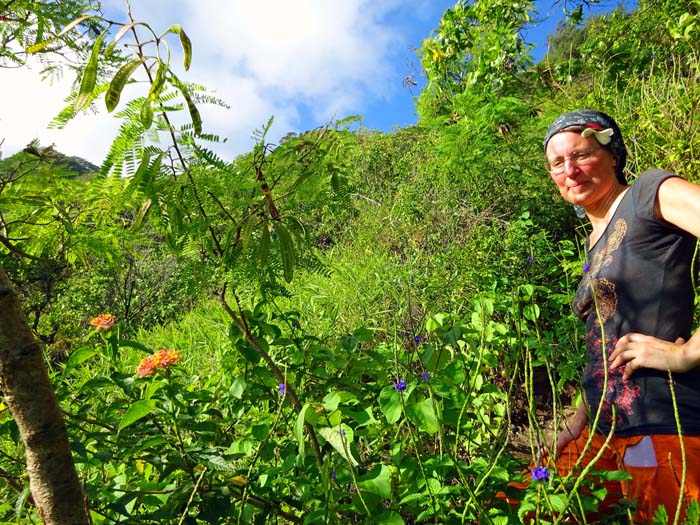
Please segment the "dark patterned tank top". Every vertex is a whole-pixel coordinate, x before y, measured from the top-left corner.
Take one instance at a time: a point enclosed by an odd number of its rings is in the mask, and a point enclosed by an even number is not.
[[[651,170],[642,174],[623,196],[604,233],[587,254],[587,269],[577,291],[574,306],[575,313],[586,322],[586,341],[587,365],[582,378],[582,384],[589,407],[591,425],[602,402],[597,431],[605,433],[610,431],[614,419],[614,434],[620,436],[651,434],[676,434],[678,430],[675,420],[668,372],[649,369],[638,369],[627,381],[622,378],[622,367],[610,372],[608,359],[620,337],[632,331],[670,341],[690,337],[693,318],[694,291],[691,275],[696,237],[658,218],[656,214],[656,196],[661,182],[675,175],[659,170]],[[700,368],[683,374],[673,374],[673,382],[683,433],[689,435],[700,435]]]

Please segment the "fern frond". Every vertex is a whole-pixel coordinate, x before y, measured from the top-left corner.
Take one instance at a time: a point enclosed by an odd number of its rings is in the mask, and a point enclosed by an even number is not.
[[[71,121],[78,113],[75,107],[75,103],[78,93],[74,92],[67,97],[63,101],[68,104],[51,120],[47,127],[50,129],[63,129],[67,123]],[[107,90],[110,84],[103,83],[96,86],[91,95],[89,106],[84,111],[90,110],[92,112],[96,114],[98,110],[94,103],[94,100]]]

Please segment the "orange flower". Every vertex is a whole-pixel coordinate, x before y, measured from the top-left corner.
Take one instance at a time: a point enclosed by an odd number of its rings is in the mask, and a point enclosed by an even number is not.
[[[113,324],[117,321],[116,317],[112,315],[107,313],[103,313],[93,318],[89,323],[92,326],[94,326],[97,332],[110,330]]]
[[[161,349],[150,356],[143,359],[139,364],[136,372],[139,377],[144,377],[150,375],[160,368],[164,369],[173,364],[177,363],[180,359],[180,355],[176,350],[170,349]]]

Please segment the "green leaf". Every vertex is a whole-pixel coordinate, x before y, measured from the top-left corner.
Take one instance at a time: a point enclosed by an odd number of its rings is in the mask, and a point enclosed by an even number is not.
[[[250,215],[245,219],[243,224],[240,230],[240,240],[242,244],[242,248],[244,253],[248,251],[248,249],[252,235],[254,229],[257,224],[258,219],[256,215]]]
[[[107,50],[105,50],[105,55],[109,55],[115,47],[119,40],[131,29],[136,25],[133,21],[122,26],[118,32],[116,33],[112,43],[109,46]]]
[[[157,59],[158,68],[157,68],[155,77],[150,87],[148,96],[149,100],[154,101],[159,97],[162,91],[164,85],[167,72],[168,68],[167,64],[159,59]]]
[[[404,525],[405,523],[401,515],[393,511],[387,511],[382,513],[376,517],[376,521],[377,525]]]
[[[91,99],[96,83],[98,64],[98,60],[101,47],[106,31],[99,35],[94,44],[87,64],[84,71],[77,97],[74,102],[74,107],[77,112],[85,108]]]
[[[22,520],[24,512],[23,512],[31,494],[30,488],[27,486],[19,495],[15,504],[15,512],[17,520],[17,524],[24,520]]]
[[[660,505],[656,510],[652,521],[653,525],[664,525],[668,523],[668,514],[666,510],[664,505]]]
[[[202,131],[202,123],[201,116],[190,95],[189,90],[186,85],[171,73],[172,83],[175,85],[182,95],[186,102],[195,133],[197,135],[201,135]]]
[[[393,424],[400,419],[402,412],[402,406],[399,392],[392,386],[387,386],[379,393],[379,402],[380,408],[386,419],[389,424]]]
[[[171,28],[177,28],[176,32],[179,34],[181,44],[183,49],[184,59],[184,68],[186,71],[190,68],[192,56],[192,44],[190,39],[180,25],[175,25]]]
[[[369,472],[358,480],[358,485],[366,491],[379,496],[385,499],[391,499],[391,470],[385,465],[377,465]]]
[[[523,315],[528,321],[536,322],[540,314],[540,310],[538,304],[526,304],[523,309]]]
[[[204,464],[211,469],[217,471],[226,472],[230,472],[234,470],[232,466],[220,455],[211,455],[206,457],[203,461]]]
[[[140,208],[132,224],[131,229],[133,231],[138,231],[141,227],[143,221],[151,207],[153,201],[149,198],[144,201],[144,202]]]
[[[137,58],[122,66],[116,73],[111,81],[105,96],[105,102],[108,112],[112,112],[118,104],[120,99],[121,93],[128,80],[135,70],[143,63],[141,58]]]
[[[143,102],[140,111],[139,118],[144,129],[147,130],[152,126],[154,114],[152,103],[150,98],[146,98]]]
[[[117,343],[119,347],[127,347],[134,348],[140,350],[145,353],[149,354],[153,353],[153,349],[142,343],[138,341],[127,339],[118,339]]]
[[[453,350],[442,345],[438,347],[429,343],[423,345],[423,351],[421,357],[421,359],[427,370],[433,374],[447,366],[452,360]]]
[[[138,400],[130,407],[122,418],[118,425],[118,432],[131,425],[137,421],[149,415],[156,408],[155,401],[149,400]]]
[[[700,521],[700,502],[697,500],[692,500],[688,505],[686,510],[687,512],[687,516],[684,525],[697,525]]]
[[[43,49],[60,38],[62,36],[66,34],[78,25],[88,19],[97,17],[94,15],[85,15],[73,20],[62,29],[56,36],[37,43],[27,48],[26,52],[29,54],[32,54],[42,50]]]
[[[244,377],[240,376],[236,376],[238,377],[234,378],[229,389],[230,394],[237,399],[242,399],[243,394],[247,387],[247,383]]]
[[[548,502],[551,503],[552,508],[555,512],[559,513],[563,512],[566,506],[566,502],[567,498],[564,494],[550,494],[547,499]]]
[[[267,222],[265,220],[262,225],[262,232],[259,249],[259,254],[258,258],[260,267],[263,267],[267,261],[267,257],[269,252],[270,242],[270,233]]]
[[[294,428],[295,434],[298,444],[299,456],[303,458],[305,453],[304,429],[305,427],[305,417],[306,413],[311,406],[307,403],[302,408],[297,417]]]
[[[279,240],[281,257],[283,266],[284,278],[288,283],[292,282],[294,273],[294,267],[296,263],[296,250],[291,236],[286,228],[278,221],[273,221],[275,232]]]
[[[440,428],[439,422],[435,412],[433,401],[431,398],[426,398],[422,402],[407,404],[406,410],[408,418],[421,430],[433,435],[438,432]]]
[[[353,440],[353,434],[352,429],[343,424],[342,426],[333,428],[329,427],[326,427],[318,429],[318,433],[347,461],[354,467],[358,466],[359,464],[353,455],[350,449],[350,445]],[[340,432],[344,430],[344,434]]]
[[[73,368],[81,364],[89,359],[95,355],[99,353],[99,350],[94,348],[80,348],[71,354],[66,364],[64,371],[68,371]]]

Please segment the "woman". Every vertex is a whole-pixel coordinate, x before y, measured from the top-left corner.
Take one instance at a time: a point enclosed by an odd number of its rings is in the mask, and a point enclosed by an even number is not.
[[[627,154],[619,127],[606,113],[581,109],[560,116],[548,129],[544,143],[548,169],[564,200],[583,209],[593,228],[586,241],[587,261],[574,303],[575,312],[586,322],[587,365],[581,381],[586,400],[556,439],[556,465],[562,475],[572,469],[581,455],[583,466],[605,447],[595,470],[626,470],[633,478],[620,484],[608,484],[608,498],[601,505],[602,513],[619,499],[619,493],[636,502],[635,523],[651,523],[657,507],[663,503],[672,522],[675,514],[683,472],[682,441],[687,463],[683,507],[692,499],[700,499],[700,330],[691,337],[694,299],[692,264],[697,238],[700,234],[700,187],[663,170],[652,170],[642,173],[630,187],[623,174]],[[594,434],[586,450],[590,431]]]

